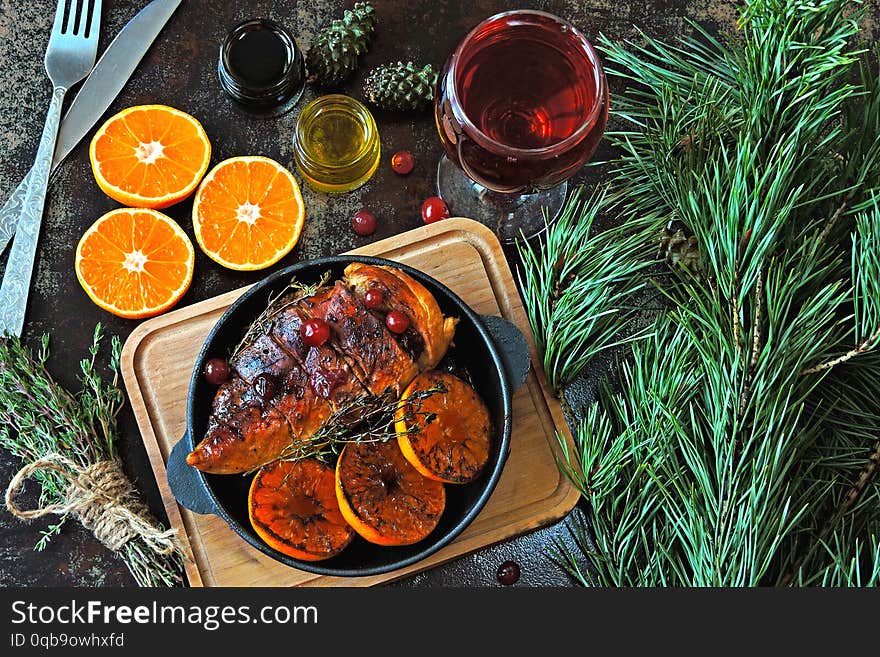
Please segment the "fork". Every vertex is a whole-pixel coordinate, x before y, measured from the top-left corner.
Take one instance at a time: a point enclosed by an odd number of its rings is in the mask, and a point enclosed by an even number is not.
[[[54,153],[64,97],[70,87],[85,78],[94,66],[97,52],[102,0],[59,0],[45,58],[46,72],[53,86],[53,94],[40,141],[30,182],[0,291],[0,335],[21,336],[23,329],[52,160]]]

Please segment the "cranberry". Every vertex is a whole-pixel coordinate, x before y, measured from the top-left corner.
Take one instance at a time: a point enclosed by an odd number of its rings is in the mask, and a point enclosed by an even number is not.
[[[379,289],[374,288],[367,291],[364,297],[364,303],[367,308],[371,309],[375,309],[381,306],[384,301],[384,293]]]
[[[377,218],[372,212],[362,209],[353,216],[351,222],[352,228],[357,235],[362,236],[367,236],[371,235],[376,231],[377,225]]]
[[[318,319],[312,319],[303,323],[300,330],[300,334],[303,341],[306,345],[313,347],[318,347],[324,344],[330,338],[330,327],[324,320]]]
[[[207,381],[213,385],[219,386],[227,381],[230,375],[230,369],[229,365],[225,359],[217,358],[212,358],[205,363],[204,371],[204,375]]]
[[[498,568],[496,575],[498,582],[506,587],[514,584],[519,580],[521,572],[520,566],[515,561],[504,561]]]
[[[448,207],[444,201],[438,197],[429,197],[424,202],[421,209],[421,212],[424,223],[429,224],[433,223],[442,219],[448,218],[450,214]]]
[[[396,334],[402,334],[407,331],[410,325],[410,320],[406,315],[399,311],[393,310],[386,317],[386,325],[389,330]]]
[[[331,369],[327,370],[319,367],[310,373],[310,384],[313,391],[322,399],[329,399],[334,389],[345,382],[348,378],[345,370],[341,369]]]
[[[391,158],[391,165],[394,172],[401,175],[406,175],[412,172],[415,163],[414,158],[411,152],[404,150],[396,152]]]
[[[277,382],[275,378],[272,374],[263,372],[254,379],[253,386],[255,393],[263,400],[269,400],[274,396],[277,390]]]

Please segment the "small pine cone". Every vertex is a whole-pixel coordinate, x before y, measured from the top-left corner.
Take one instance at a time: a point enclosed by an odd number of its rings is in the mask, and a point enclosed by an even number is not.
[[[701,271],[700,253],[697,238],[678,221],[670,221],[660,232],[660,251],[658,256],[662,258],[671,266],[679,265],[698,275]]]
[[[342,19],[336,20],[318,36],[306,55],[306,63],[309,74],[309,80],[323,86],[332,86],[341,83],[358,67],[360,56],[367,51],[376,25],[375,10],[368,2],[357,2],[352,10],[346,10]]]
[[[422,110],[431,106],[438,77],[437,71],[429,64],[419,69],[411,62],[404,63],[398,62],[394,64],[388,64],[377,67],[368,74],[364,87],[364,94],[369,102],[381,109],[401,111]]]

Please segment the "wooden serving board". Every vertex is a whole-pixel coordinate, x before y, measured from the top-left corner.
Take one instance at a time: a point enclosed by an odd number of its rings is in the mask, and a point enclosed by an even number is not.
[[[171,494],[164,465],[172,448],[184,433],[187,391],[194,363],[206,336],[223,312],[246,288],[236,290],[144,322],[130,336],[123,349],[122,371],[128,393],[169,519],[190,556],[186,569],[191,586],[365,586],[384,582],[428,568],[467,553],[559,520],[577,503],[578,493],[559,472],[555,458],[557,431],[572,439],[561,409],[551,393],[536,355],[533,337],[509,267],[499,242],[489,229],[470,219],[452,218],[383,240],[350,253],[383,257],[418,268],[455,291],[476,313],[501,315],[518,326],[529,341],[533,368],[514,398],[510,457],[494,492],[480,514],[460,536],[442,550],[407,568],[377,576],[348,578],[322,576],[285,566],[251,547],[218,516],[196,514],[179,505]]]

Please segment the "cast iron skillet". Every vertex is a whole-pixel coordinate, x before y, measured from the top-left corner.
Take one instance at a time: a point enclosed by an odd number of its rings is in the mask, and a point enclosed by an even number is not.
[[[398,569],[422,560],[448,544],[465,529],[483,507],[498,482],[509,452],[511,428],[511,401],[514,391],[524,382],[529,366],[528,346],[517,328],[502,318],[478,315],[445,286],[418,270],[379,258],[341,256],[304,261],[271,275],[245,292],[223,315],[209,334],[195,364],[189,389],[187,409],[187,433],[172,450],[167,466],[170,488],[179,503],[197,513],[219,515],[248,543],[279,562],[312,573],[345,577],[375,575]],[[445,315],[459,317],[450,359],[467,369],[476,390],[488,407],[492,421],[493,441],[488,464],[479,479],[466,485],[446,485],[447,504],[439,524],[427,538],[411,546],[391,547],[373,545],[358,537],[339,555],[320,562],[301,561],[283,554],[264,543],[253,530],[248,519],[247,500],[251,476],[206,474],[186,464],[185,456],[204,435],[216,388],[208,383],[201,374],[205,363],[209,358],[228,355],[241,339],[247,328],[267,305],[292,279],[308,284],[318,281],[324,272],[330,272],[332,281],[341,278],[345,267],[353,261],[398,267],[420,281],[435,297]]]

